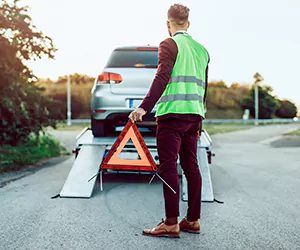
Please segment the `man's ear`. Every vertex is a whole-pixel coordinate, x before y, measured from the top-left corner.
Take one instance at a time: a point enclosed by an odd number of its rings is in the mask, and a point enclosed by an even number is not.
[[[170,31],[171,28],[170,25],[170,21],[167,21],[167,27]]]
[[[187,30],[190,26],[190,21],[188,21],[187,26]]]

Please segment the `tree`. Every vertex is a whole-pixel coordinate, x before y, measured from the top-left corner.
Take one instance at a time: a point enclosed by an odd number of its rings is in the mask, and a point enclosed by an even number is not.
[[[78,85],[92,83],[95,81],[95,78],[90,76],[77,73],[73,73],[75,74],[70,75],[72,85],[74,84]],[[62,76],[61,76],[53,83],[58,84],[66,84],[68,80],[68,76],[66,75]],[[45,83],[45,81],[44,79],[40,79],[40,82]]]
[[[279,106],[276,112],[276,116],[282,118],[292,118],[296,117],[297,113],[297,108],[295,104],[290,101],[286,100],[279,100]]]
[[[230,86],[231,89],[238,89],[242,86],[238,83],[232,83]]]
[[[273,90],[272,87],[268,86],[258,86],[259,94],[259,118],[262,119],[270,119],[274,116],[276,111],[279,106],[279,104],[275,97],[272,94]],[[242,99],[242,108],[245,109],[249,109],[250,111],[251,116],[254,117],[255,112],[254,103],[254,86],[252,86],[252,87]]]
[[[213,81],[209,83],[209,85],[214,87],[221,88],[228,88],[228,87],[224,81],[222,80],[218,80],[220,81]]]
[[[44,36],[42,32],[38,31],[32,23],[30,16],[28,14],[28,7],[18,7],[18,0],[14,0],[13,3],[9,3],[5,0],[0,3],[0,86],[1,90],[0,95],[0,114],[1,118],[0,129],[0,144],[8,143],[14,145],[20,142],[26,141],[33,131],[38,137],[44,126],[51,126],[55,127],[55,119],[62,119],[62,114],[56,112],[55,103],[49,98],[42,97],[42,89],[35,84],[36,78],[31,70],[26,66],[25,62],[29,60],[35,60],[44,56],[54,58],[55,49],[51,38]]]

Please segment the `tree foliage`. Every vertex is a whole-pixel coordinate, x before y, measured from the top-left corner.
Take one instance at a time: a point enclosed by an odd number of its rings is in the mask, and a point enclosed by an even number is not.
[[[210,109],[219,109],[223,110],[228,109],[241,109],[241,96],[242,96],[249,90],[248,86],[246,86],[235,84],[235,85],[228,88],[226,84],[222,81],[217,81],[219,82],[210,82],[208,85],[207,107],[208,108],[208,113]]]
[[[91,77],[87,75],[83,75],[78,73],[73,73],[75,74],[70,75],[70,79],[72,84],[74,85],[74,84],[78,85],[83,84],[93,83],[95,79],[94,77]],[[53,83],[62,84],[66,84],[67,82],[67,75],[63,76],[61,76]]]
[[[226,88],[224,89],[228,88],[228,87],[224,81],[222,80],[218,80],[220,81],[213,81],[209,83],[210,85],[211,86],[215,88]]]
[[[72,117],[73,119],[86,118],[90,118],[91,100],[91,90],[94,84],[95,78],[84,74],[75,73],[70,75],[71,85],[71,105]],[[66,114],[67,112],[67,75],[58,77],[58,79],[54,81],[50,79],[38,79],[38,84],[46,89],[44,95],[50,97],[62,104],[58,108],[60,109],[61,113]]]
[[[252,87],[247,84],[232,83],[229,88],[223,81],[208,82],[207,111],[206,116],[207,118],[242,119],[245,106],[243,106],[244,99],[248,97],[252,100],[253,105],[254,96],[249,94]],[[90,119],[90,107],[91,95],[90,93],[95,79],[92,77],[77,73],[71,74],[72,90],[72,118],[76,119],[77,118]],[[67,100],[67,76],[61,76],[55,82],[50,79],[38,79],[39,84],[46,89],[44,95],[48,96],[61,103],[58,108],[65,114],[67,110],[66,104]],[[261,87],[266,91],[273,92],[272,88],[268,86]],[[252,116],[254,116],[254,107],[253,109]]]
[[[35,60],[44,56],[53,58],[56,50],[51,39],[35,28],[28,13],[28,7],[18,7],[18,1],[16,0],[12,4],[5,1],[0,2],[0,86],[1,90],[0,95],[0,114],[1,118],[0,129],[0,145],[5,143],[14,145],[20,142],[26,141],[32,132],[38,136],[44,126],[55,126],[55,119],[62,119],[62,114],[56,112],[55,103],[49,98],[42,97],[42,88],[38,87],[35,83],[36,78],[31,70],[24,64],[29,60]]]
[[[296,117],[297,113],[297,108],[295,104],[288,100],[279,100],[279,106],[276,112],[276,116],[280,118],[292,118]]]
[[[258,86],[259,96],[259,119],[270,119],[274,117],[277,109],[279,106],[278,100],[272,95],[272,91],[273,91],[272,87],[268,86]],[[243,98],[242,101],[242,108],[245,109],[249,109],[250,111],[251,116],[253,117],[255,116],[255,112],[254,93],[255,88],[253,85],[252,87]]]

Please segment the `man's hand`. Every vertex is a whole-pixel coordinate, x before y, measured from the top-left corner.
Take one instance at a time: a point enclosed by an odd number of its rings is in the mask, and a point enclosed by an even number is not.
[[[129,118],[134,124],[137,121],[142,121],[142,117],[146,114],[146,112],[143,108],[139,108],[134,111],[130,113]]]

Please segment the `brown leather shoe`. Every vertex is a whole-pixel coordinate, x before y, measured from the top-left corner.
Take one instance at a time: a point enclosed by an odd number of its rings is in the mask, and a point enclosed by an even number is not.
[[[155,228],[151,229],[147,229],[143,230],[143,235],[159,237],[180,238],[180,228],[178,224],[170,225],[166,225],[164,221],[160,222]]]
[[[200,223],[199,223],[197,219],[197,221],[189,222],[186,217],[179,223],[180,229],[182,231],[191,233],[200,234]]]

